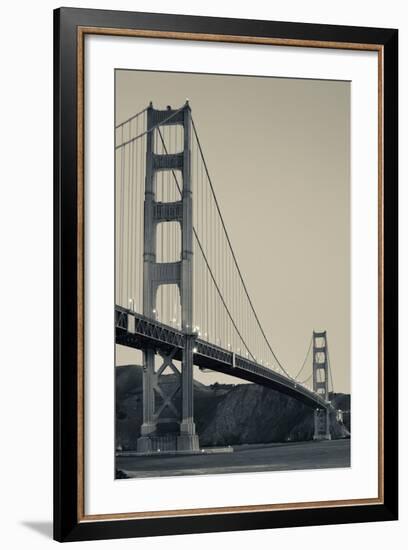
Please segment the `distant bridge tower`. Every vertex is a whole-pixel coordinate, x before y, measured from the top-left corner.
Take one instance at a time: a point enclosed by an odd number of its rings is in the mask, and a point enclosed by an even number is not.
[[[324,400],[329,401],[329,388],[328,383],[329,379],[327,345],[327,340],[326,331],[320,332],[313,331],[313,391],[320,395]],[[319,408],[314,411],[314,434],[313,439],[318,440],[331,440],[330,427],[330,416],[329,407],[325,408]]]
[[[191,131],[191,112],[187,101],[181,110],[155,110],[151,103],[147,111],[146,165],[144,216],[144,261],[143,284],[143,312],[145,317],[155,318],[157,290],[161,285],[178,284],[181,304],[181,322],[185,340],[182,355],[181,375],[173,363],[176,349],[169,348],[168,353],[159,352],[163,363],[156,371],[155,364],[156,349],[152,347],[144,350],[143,393],[143,422],[137,448],[139,452],[152,452],[162,450],[199,450],[199,441],[193,417],[193,355],[196,335],[193,330],[193,237],[190,135]],[[156,262],[156,232],[158,223],[175,222],[180,223],[181,233],[181,251],[180,260],[173,262]],[[182,174],[182,193],[181,200],[174,202],[157,202],[156,197],[156,178],[158,171],[180,170]],[[181,125],[183,129],[183,148],[181,152],[161,154],[155,153],[155,128],[159,123],[161,127],[168,125]],[[170,390],[166,390],[166,385],[161,378],[164,370],[168,367],[173,370],[174,378],[178,379],[178,386],[170,385]],[[181,389],[181,412],[176,400]],[[169,427],[174,425],[178,426],[176,432]]]

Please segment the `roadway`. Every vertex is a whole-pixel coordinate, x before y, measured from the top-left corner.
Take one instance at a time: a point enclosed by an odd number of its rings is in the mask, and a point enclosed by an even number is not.
[[[207,341],[197,338],[195,341],[194,364],[199,367],[208,369],[272,388],[280,392],[293,397],[314,408],[328,408],[334,412],[333,407],[324,398],[321,394],[316,393],[294,380],[279,372],[248,358],[235,354],[230,350],[225,349]],[[144,316],[129,309],[116,305],[115,311],[116,335],[116,343],[133,348],[142,350],[148,347],[161,350],[165,353],[173,352],[175,360],[181,360],[186,335],[180,330]]]

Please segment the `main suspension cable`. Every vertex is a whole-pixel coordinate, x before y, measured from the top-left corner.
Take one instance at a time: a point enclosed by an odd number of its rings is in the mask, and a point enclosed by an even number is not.
[[[246,286],[233,249],[221,212],[215,193],[201,145],[193,118],[191,118],[192,126],[199,148],[202,160],[207,176],[212,193],[217,209],[228,244],[236,267],[247,298],[256,321],[264,339],[273,357],[278,365],[288,378],[293,378],[290,375],[282,365],[271,346],[258,317]]]
[[[305,366],[310,352],[313,339],[313,335],[310,340],[308,349],[302,365],[299,371],[295,377],[294,376],[295,381],[299,377]]]
[[[214,275],[209,264],[204,251],[198,235],[195,228],[193,226],[193,232],[198,244],[204,260],[218,294],[231,321],[240,339],[244,345],[248,352],[255,361],[255,359],[245,340],[241,334],[236,324],[224,299]],[[167,148],[162,134],[159,127],[158,129],[158,133],[160,137],[162,144],[166,154],[168,154]],[[173,176],[180,194],[182,193],[179,183],[174,170],[171,170]]]
[[[151,127],[134,137],[120,144],[115,146],[115,149],[121,148],[151,132],[163,125],[164,125],[184,109],[184,106],[182,106],[176,111],[175,111],[170,115],[162,121]]]

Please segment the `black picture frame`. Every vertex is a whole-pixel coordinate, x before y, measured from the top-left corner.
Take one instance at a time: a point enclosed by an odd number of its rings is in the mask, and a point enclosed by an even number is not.
[[[59,541],[67,541],[258,529],[282,527],[395,520],[398,516],[398,375],[397,370],[398,354],[398,235],[398,30],[390,29],[203,17],[194,16],[64,8],[54,11],[54,406],[54,538]],[[81,519],[81,500],[79,496],[83,480],[79,474],[81,455],[78,449],[78,426],[82,425],[77,406],[82,382],[77,368],[82,340],[83,329],[77,315],[82,290],[78,286],[78,267],[81,263],[78,230],[81,221],[78,217],[78,202],[81,198],[78,188],[78,164],[83,162],[78,153],[78,142],[81,130],[78,126],[78,102],[82,100],[78,92],[78,29],[82,28],[115,29],[117,34],[130,29],[176,33],[215,35],[222,41],[222,36],[262,37],[285,41],[309,41],[312,46],[322,43],[366,44],[379,46],[383,56],[382,101],[382,135],[383,219],[382,234],[379,238],[383,251],[382,288],[383,304],[382,331],[384,366],[382,380],[381,434],[382,440],[382,478],[383,488],[381,501],[366,504],[318,506],[311,503],[303,508],[203,514],[184,514],[159,517],[108,519]]]

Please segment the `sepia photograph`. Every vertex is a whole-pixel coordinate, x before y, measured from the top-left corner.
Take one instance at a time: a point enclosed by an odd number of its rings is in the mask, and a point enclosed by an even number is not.
[[[397,148],[398,30],[383,28],[142,12],[62,8],[54,12],[54,538],[59,541],[225,532],[396,520],[398,516],[398,375],[397,238],[398,216]]]
[[[115,70],[115,366],[115,479],[350,467],[351,416],[350,357],[350,81],[341,81],[129,70]]]

